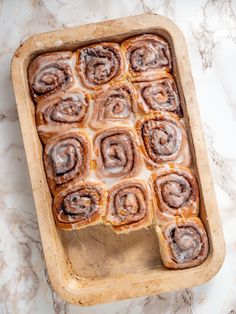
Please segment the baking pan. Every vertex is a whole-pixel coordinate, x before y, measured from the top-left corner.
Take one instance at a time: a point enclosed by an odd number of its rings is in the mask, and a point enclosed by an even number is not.
[[[11,72],[28,165],[32,186],[41,237],[49,276],[53,287],[63,299],[71,303],[85,305],[90,305],[147,295],[159,294],[164,292],[187,288],[205,283],[215,275],[222,264],[225,253],[225,246],[207,154],[206,148],[185,41],[181,32],[175,24],[165,17],[152,14],[140,15],[102,22],[35,35],[26,40],[16,51],[12,61]],[[207,259],[199,266],[193,268],[180,270],[169,270],[162,265],[158,245],[155,226],[123,235],[116,235],[111,229],[104,225],[95,226],[80,230],[68,231],[59,230],[55,224],[51,208],[52,200],[45,175],[42,158],[42,145],[37,133],[35,121],[35,106],[31,100],[27,77],[27,70],[30,63],[37,55],[50,51],[73,50],[86,45],[103,41],[115,41],[120,42],[129,37],[146,33],[150,33],[159,35],[168,41],[171,48],[173,64],[173,73],[177,83],[183,109],[192,159],[192,167],[197,176],[200,192],[200,216],[208,233],[210,249]]]

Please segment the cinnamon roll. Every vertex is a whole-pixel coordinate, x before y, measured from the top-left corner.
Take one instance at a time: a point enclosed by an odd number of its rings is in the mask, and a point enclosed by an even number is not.
[[[61,93],[54,97],[50,97],[50,100],[46,100],[39,103],[36,107],[36,122],[39,135],[41,139],[45,142],[50,137],[52,133],[62,133],[69,129],[74,128],[81,127],[85,126],[87,120],[88,114],[88,110],[90,102],[90,96],[82,91],[80,90],[72,90],[65,93]]]
[[[68,185],[67,187],[55,195],[53,206],[53,210],[54,216],[56,223],[60,228],[65,229],[78,229],[97,224],[102,222],[102,215],[103,217],[106,201],[106,192],[102,184],[97,183],[93,182],[85,182],[87,183],[77,181]]]
[[[181,166],[173,165],[163,165],[165,166],[158,167],[156,172],[152,174],[152,184],[154,191],[154,204],[155,214],[156,218],[159,223],[163,221],[169,220],[174,218],[177,216],[186,218],[192,216],[197,216],[199,212],[199,191],[197,183],[190,169]]]
[[[100,177],[110,177],[114,178],[131,177],[137,174],[140,170],[142,166],[142,160],[139,152],[137,146],[137,142],[135,137],[131,129],[121,127],[117,127],[101,131],[97,134],[94,141],[95,147],[95,152],[97,156],[97,172]]]
[[[50,139],[45,146],[44,151],[44,165],[50,190],[54,194],[60,189],[66,185],[73,180],[77,179],[81,179],[88,175],[90,165],[91,155],[91,151],[89,139],[85,134],[76,130],[71,130],[64,133],[57,134],[57,136]]]
[[[146,158],[147,163],[153,167],[155,167],[159,164],[168,163],[175,163],[186,166],[190,166],[191,160],[187,138],[186,132],[183,124],[175,114],[164,112],[158,112],[149,115],[138,121],[136,125],[137,130],[143,142],[143,151]]]
[[[131,83],[125,82],[118,83],[114,84],[109,87],[104,89],[96,95],[94,101],[93,116],[91,120],[91,126],[94,128],[99,128],[111,125],[115,122],[120,122],[125,123],[133,121],[137,112],[137,96],[136,92],[134,88]]]
[[[139,95],[139,105],[141,109],[144,113],[149,113],[157,111],[167,111],[172,112],[176,114],[180,117],[184,116],[182,110],[180,103],[178,92],[175,82],[173,78],[170,74],[165,74],[165,76],[154,80],[155,81],[147,81],[134,84],[138,91]]]
[[[154,75],[161,71],[171,71],[171,56],[169,46],[167,42],[163,39],[157,35],[145,34],[146,35],[137,36],[127,39],[120,45],[125,52],[126,59],[128,64],[128,69],[131,80],[136,81],[142,81],[146,78],[150,78]]]
[[[78,54],[77,69],[79,75],[84,85],[88,88],[96,89],[100,87],[105,84],[109,83],[122,77],[125,73],[124,57],[120,48],[119,44],[115,43],[106,42],[104,43],[95,44],[83,48],[78,50]]]
[[[108,193],[108,203],[106,215],[106,223],[117,233],[127,233],[133,230],[137,230],[149,226],[152,222],[152,215],[153,217],[152,209],[150,193],[149,188],[147,184],[140,180],[128,180],[119,183],[113,186]]]
[[[162,261],[165,267],[175,269],[180,269],[193,267],[201,264],[206,258],[208,254],[209,248],[207,235],[203,225],[199,218],[195,217],[196,218],[180,219],[174,220],[165,225],[160,228],[158,225],[156,229],[160,248]]]
[[[72,57],[73,53],[68,51],[63,52],[45,53],[35,58],[29,66],[28,71],[28,77],[31,94],[35,101],[37,102],[49,96],[50,95],[54,95],[60,91],[65,91],[69,89],[73,85],[74,81],[74,77],[72,67]]]

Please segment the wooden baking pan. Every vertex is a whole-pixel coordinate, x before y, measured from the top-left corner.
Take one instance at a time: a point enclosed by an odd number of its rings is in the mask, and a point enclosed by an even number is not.
[[[150,14],[130,17],[51,32],[32,36],[19,47],[13,57],[11,71],[17,105],[32,186],[43,247],[49,275],[52,285],[61,297],[71,303],[86,305],[90,305],[122,299],[155,294],[194,286],[205,283],[215,275],[222,264],[225,253],[225,249],[222,231],[204,139],[185,41],[182,34],[175,24],[166,18],[161,16]],[[45,175],[42,160],[42,146],[37,133],[35,122],[35,107],[30,97],[27,76],[27,69],[30,62],[38,55],[47,51],[72,50],[85,45],[102,41],[121,41],[131,36],[145,33],[151,33],[160,35],[168,41],[171,47],[173,62],[173,72],[178,85],[186,123],[194,170],[198,175],[198,182],[200,189],[200,216],[206,228],[209,237],[210,251],[206,260],[199,266],[190,269],[180,270],[168,270],[162,265],[154,226],[150,228],[123,235],[117,235],[104,225],[100,225],[76,231],[63,231],[56,228],[51,207],[52,201]]]

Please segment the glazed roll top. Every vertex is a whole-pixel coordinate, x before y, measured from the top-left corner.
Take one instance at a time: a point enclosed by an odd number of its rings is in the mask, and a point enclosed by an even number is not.
[[[74,81],[74,77],[72,67],[73,62],[72,57],[73,56],[72,52],[65,52],[46,53],[39,56],[35,58],[28,68],[28,75],[30,88],[32,96],[36,102],[40,101],[51,95],[54,95],[60,91],[64,91],[69,89],[73,85]]]
[[[150,192],[149,188],[145,183],[140,180],[130,180],[124,181],[115,185],[109,190],[108,197],[108,204],[106,216],[107,223],[112,227],[114,231],[118,233],[127,232],[145,227],[151,224],[152,218],[152,208],[150,200]]]
[[[127,177],[131,177],[137,174],[140,170],[142,166],[142,161],[137,145],[137,141],[132,131],[121,127],[109,129],[100,132],[96,135],[94,143],[95,145],[95,150],[98,157],[97,160],[97,170],[99,175],[106,177],[120,178]]]
[[[93,182],[75,182],[68,186],[64,189],[57,193],[55,197],[53,206],[54,216],[57,222],[62,228],[67,229],[75,228],[77,229],[96,224],[101,222],[105,207],[106,203],[106,193],[103,185]]]
[[[78,50],[78,54],[77,69],[79,75],[84,85],[88,88],[96,89],[105,84],[109,83],[113,80],[117,80],[123,76],[125,71],[124,64],[124,58],[121,50],[119,45],[115,43],[103,43],[99,44],[95,44]]]
[[[137,122],[136,127],[143,142],[143,149],[149,163],[155,167],[156,166],[161,163],[172,163],[174,162],[186,166],[190,166],[191,159],[188,145],[186,132],[184,126],[176,115],[169,113],[165,112],[157,112],[157,113],[149,115],[142,119]]]
[[[122,123],[133,122],[136,114],[137,114],[137,97],[136,92],[134,88],[130,83],[126,82],[120,82],[122,83],[117,83],[107,88],[105,88],[95,96],[93,117],[91,120],[91,126],[95,128],[104,128],[104,126],[111,126],[115,123],[118,122]]]
[[[52,139],[46,144],[44,152],[44,164],[50,189],[53,195],[58,188],[72,180],[83,178],[87,175],[89,170],[91,157],[90,154],[91,149],[89,140],[87,136],[83,133],[74,131],[74,132],[69,131],[69,132]]]
[[[167,42],[163,39],[155,35],[143,35],[134,37],[127,40],[122,43],[121,46],[125,52],[126,58],[128,65],[131,78],[133,80],[141,81],[151,77],[156,74],[159,70],[163,70],[170,71],[171,67],[171,56],[169,46]]]
[[[182,166],[172,165],[165,165],[161,167],[158,167],[156,172],[152,176],[152,184],[154,189],[155,201],[155,210],[157,221],[160,223],[167,220],[174,219],[179,216],[180,217],[184,217],[197,216],[199,212],[199,191],[197,183],[192,173],[189,169]]]
[[[162,259],[163,263],[166,267],[171,268],[179,269],[193,267],[198,265],[202,263],[206,258],[209,250],[208,241],[207,235],[204,227],[200,219],[196,217],[195,218],[183,219],[173,221],[168,223],[161,227],[157,227],[157,229]]]
[[[52,97],[48,100],[43,101],[37,105],[36,110],[36,118],[37,128],[41,139],[45,142],[47,138],[48,133],[61,133],[72,128],[82,127],[86,125],[87,120],[88,116],[88,111],[90,103],[90,98],[87,94],[80,90],[74,90],[67,93],[60,93],[59,95]]]
[[[167,111],[172,112],[176,114],[180,117],[184,116],[181,107],[177,88],[174,80],[170,74],[165,74],[164,78],[163,75],[155,80],[137,83],[134,85],[137,89],[139,94],[139,105],[141,109],[144,113],[149,113],[159,111]]]

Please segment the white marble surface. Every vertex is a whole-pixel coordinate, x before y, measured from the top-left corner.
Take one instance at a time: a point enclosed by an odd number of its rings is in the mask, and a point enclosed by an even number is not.
[[[236,313],[236,155],[236,91],[235,82],[236,60],[236,0],[159,0],[97,0],[50,0],[0,0],[0,145],[0,310],[0,314],[11,313],[56,313],[117,314],[208,313]],[[50,287],[44,262],[32,194],[14,97],[9,72],[11,58],[18,45],[29,36],[35,33],[118,17],[138,14],[145,12],[153,12],[165,15],[175,21],[186,37],[201,114],[204,125],[211,165],[223,224],[227,250],[226,258],[222,268],[215,278],[203,286],[178,292],[86,308],[70,305],[61,300]]]

